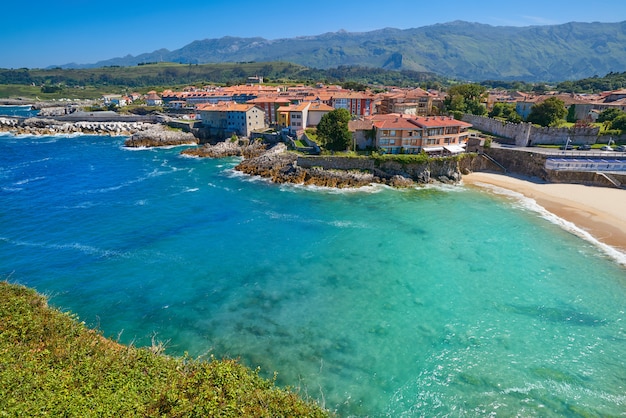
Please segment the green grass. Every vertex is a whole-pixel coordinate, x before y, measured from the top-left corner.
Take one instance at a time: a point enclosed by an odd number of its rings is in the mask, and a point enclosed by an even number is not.
[[[300,416],[323,417],[329,414],[315,404],[303,400],[293,391],[277,388],[272,381],[261,378],[256,371],[251,371],[234,360],[199,360],[188,357],[174,358],[162,354],[163,346],[155,343],[150,349],[125,346],[104,338],[100,332],[89,329],[73,315],[48,307],[46,299],[31,289],[2,281],[0,287],[0,416],[142,417],[151,416],[184,417],[269,417]]]
[[[63,98],[72,99],[96,99],[101,97],[105,94],[123,93],[123,90],[119,88],[103,87],[98,88],[89,86],[79,88],[77,87],[64,87],[60,92],[54,93],[42,93],[41,88],[38,86],[11,84],[0,84],[0,98],[10,98],[8,99],[18,98],[39,99],[43,101],[58,100]]]

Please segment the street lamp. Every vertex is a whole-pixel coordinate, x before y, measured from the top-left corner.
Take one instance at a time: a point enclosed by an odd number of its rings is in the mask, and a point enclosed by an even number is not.
[[[570,142],[570,138],[568,135],[564,148],[563,147],[564,153],[568,150],[568,147]]]

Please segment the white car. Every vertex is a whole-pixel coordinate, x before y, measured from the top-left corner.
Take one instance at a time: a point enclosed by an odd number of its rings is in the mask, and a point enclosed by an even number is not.
[[[608,146],[605,146],[601,147],[601,150],[604,151],[613,151],[613,148],[607,145]]]

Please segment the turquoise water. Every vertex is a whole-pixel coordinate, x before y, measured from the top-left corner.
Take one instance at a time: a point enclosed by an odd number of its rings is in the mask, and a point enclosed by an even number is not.
[[[78,314],[88,325],[98,327],[109,337],[142,346],[155,339],[168,342],[168,353],[238,357],[267,376],[278,371],[278,384],[296,388],[342,416],[596,416],[626,414],[626,332],[624,325],[626,305],[626,269],[596,246],[555,225],[520,200],[460,186],[399,191],[374,187],[356,191],[337,191],[278,185],[234,173],[237,159],[205,160],[181,157],[179,149],[125,150],[122,138],[85,136],[67,137],[16,137],[0,135],[0,276],[50,295],[52,304]]]

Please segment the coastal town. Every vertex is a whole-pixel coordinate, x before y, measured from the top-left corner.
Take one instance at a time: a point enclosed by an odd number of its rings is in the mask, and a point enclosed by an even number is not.
[[[337,85],[283,85],[265,84],[262,76],[253,76],[244,85],[189,87],[178,90],[150,91],[144,94],[106,95],[90,106],[67,102],[39,104],[40,113],[32,118],[0,117],[0,129],[25,134],[91,133],[128,136],[126,147],[195,145],[199,147],[182,151],[188,155],[217,157],[244,154],[248,159],[237,168],[248,173],[272,178],[276,181],[300,182],[337,187],[361,186],[370,182],[404,186],[413,182],[426,183],[436,180],[458,182],[462,173],[487,170],[522,174],[553,182],[573,182],[620,188],[626,181],[626,155],[623,135],[601,133],[597,122],[603,112],[626,112],[626,89],[594,94],[565,94],[554,92],[538,94],[492,90],[481,96],[480,105],[489,113],[502,104],[514,109],[519,121],[527,119],[533,108],[547,101],[559,100],[577,124],[569,127],[540,127],[528,122],[512,123],[493,117],[448,111],[446,104],[448,92],[418,88],[387,87],[374,90],[367,88],[357,91]],[[349,137],[341,145],[330,148],[318,138],[318,127],[323,120],[339,110],[348,118],[344,127]],[[431,157],[416,170],[387,166],[383,169],[365,164],[355,156],[365,156],[371,160],[372,155]],[[298,151],[286,158],[273,150],[273,160],[251,160],[279,143],[287,150]],[[442,162],[441,158],[463,156],[454,170]],[[141,114],[128,113],[125,109],[138,106],[150,110]],[[353,156],[340,155],[328,156],[336,151],[352,152]],[[354,176],[354,170],[366,171],[368,176]],[[325,168],[324,174],[310,167]]]
[[[0,416],[203,417],[615,417],[626,413],[626,65],[626,1],[601,2],[404,2],[392,4],[365,1],[319,4],[236,2],[150,2],[106,2],[6,4],[0,71],[0,334]]]

